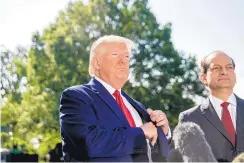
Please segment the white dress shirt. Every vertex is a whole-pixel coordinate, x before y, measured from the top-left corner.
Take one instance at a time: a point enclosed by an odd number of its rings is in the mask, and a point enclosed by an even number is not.
[[[228,109],[233,123],[235,130],[236,128],[236,110],[237,104],[235,95],[232,93],[226,102],[231,103],[228,105]],[[212,104],[214,108],[217,113],[217,114],[221,121],[222,114],[222,111],[223,109],[221,105],[221,104],[226,101],[223,101],[214,96],[210,94],[210,96],[209,97]]]

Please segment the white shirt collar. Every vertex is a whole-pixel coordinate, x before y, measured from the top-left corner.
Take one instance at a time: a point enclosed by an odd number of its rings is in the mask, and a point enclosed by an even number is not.
[[[221,106],[221,104],[225,101],[223,101],[220,99],[210,94],[210,96],[209,97],[211,102],[215,109],[217,106]],[[232,93],[229,97],[227,101],[225,102],[229,102],[231,105],[236,106],[237,104],[235,95]]]
[[[230,104],[229,106],[228,104],[228,109],[233,123],[235,130],[236,128],[236,108],[237,104],[235,95],[232,93],[226,102],[229,102]],[[221,104],[225,101],[223,101],[212,95],[210,95],[209,98],[218,116],[220,120],[222,119],[222,115],[223,107],[222,109]]]
[[[108,90],[111,95],[115,92],[116,89],[114,88],[110,85],[98,77],[96,76],[93,77],[98,81]],[[117,90],[121,93],[121,89]]]

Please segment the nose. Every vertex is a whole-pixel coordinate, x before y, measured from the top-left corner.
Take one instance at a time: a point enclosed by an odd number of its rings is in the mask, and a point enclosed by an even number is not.
[[[120,62],[122,63],[126,63],[126,60],[128,60],[128,57],[122,55],[120,58]]]
[[[227,68],[223,67],[221,70],[221,75],[226,75],[228,73]]]

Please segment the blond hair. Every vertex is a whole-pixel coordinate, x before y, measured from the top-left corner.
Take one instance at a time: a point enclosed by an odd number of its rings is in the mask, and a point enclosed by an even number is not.
[[[95,50],[104,43],[125,43],[130,54],[131,52],[131,51],[134,47],[135,45],[133,41],[127,38],[115,35],[106,35],[104,36],[103,36],[97,39],[92,45],[90,51],[89,69],[89,72],[90,76],[94,76],[95,70],[95,69],[93,65],[93,61],[94,57],[98,54],[94,51],[97,51]]]

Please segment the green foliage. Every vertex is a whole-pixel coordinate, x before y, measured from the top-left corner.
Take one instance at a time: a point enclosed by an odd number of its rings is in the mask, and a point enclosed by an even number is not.
[[[100,36],[107,34],[115,34],[130,38],[136,42],[136,48],[131,63],[131,76],[130,81],[125,85],[124,90],[134,98],[142,102],[145,106],[165,111],[171,124],[176,125],[179,112],[194,105],[193,98],[197,95],[201,95],[203,90],[203,86],[199,85],[198,80],[196,61],[194,56],[187,57],[183,54],[178,53],[175,49],[171,41],[171,24],[167,24],[163,26],[158,24],[156,19],[147,5],[147,0],[94,0],[85,5],[82,1],[70,3],[65,11],[60,12],[58,17],[55,22],[45,29],[41,35],[37,32],[33,34],[31,47],[28,52],[27,62],[14,61],[15,65],[20,65],[14,73],[28,81],[25,87],[25,91],[21,92],[17,101],[12,92],[7,95],[8,101],[1,107],[2,115],[2,127],[7,128],[6,132],[2,132],[3,146],[8,146],[12,140],[26,146],[29,152],[36,152],[41,156],[43,156],[60,141],[58,117],[59,119],[59,99],[62,91],[69,86],[87,83],[91,79],[88,73],[89,53],[89,49],[93,41]],[[29,141],[35,137],[40,143],[39,149],[35,150]],[[10,130],[14,135],[7,137]]]
[[[27,55],[26,50],[22,47],[18,47],[15,52],[8,51],[7,48],[3,46],[0,46],[0,66],[1,64],[0,71],[0,99],[3,100],[3,101],[0,101],[0,105],[4,100],[5,97],[10,96],[12,97],[8,97],[14,100],[12,101],[19,102],[21,101],[21,94],[20,92],[23,87],[25,87],[26,82],[25,78],[26,74],[25,67],[27,60],[26,61]]]

